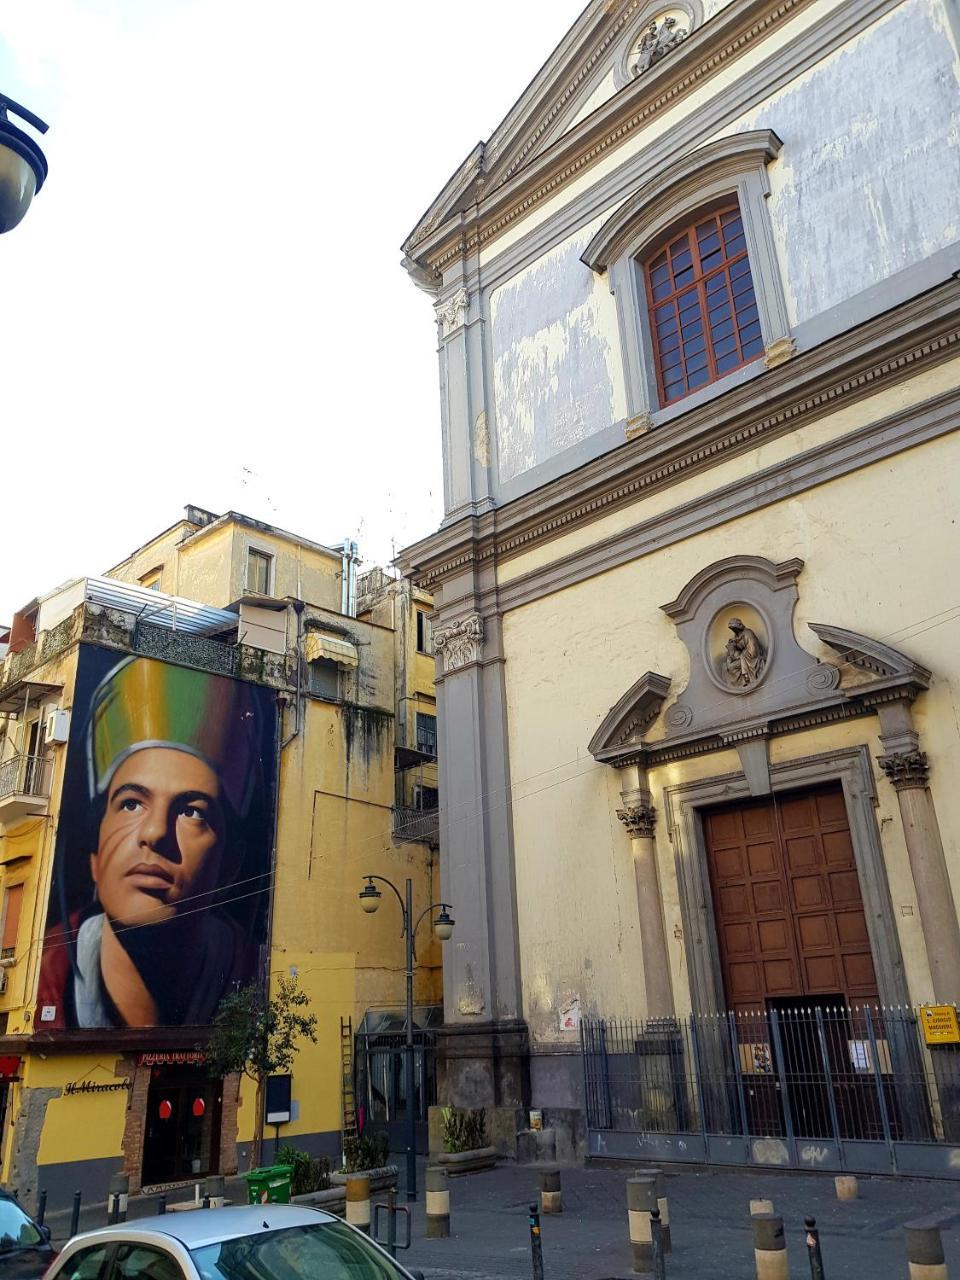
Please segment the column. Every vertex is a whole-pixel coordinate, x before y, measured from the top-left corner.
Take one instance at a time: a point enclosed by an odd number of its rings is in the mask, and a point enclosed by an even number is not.
[[[908,705],[899,703],[880,710],[881,740],[886,752],[877,761],[896,791],[926,946],[935,1000],[940,1003],[960,1002],[960,927],[932,796],[928,787],[929,767],[926,754],[919,749],[919,738],[913,729]]]
[[[656,812],[645,784],[646,778],[637,776],[639,784],[622,791],[623,807],[616,812],[630,834],[633,856],[644,971],[647,1012],[648,1019],[670,1019],[674,1017],[674,1003],[657,865],[655,837]]]
[[[443,583],[442,595],[451,594],[458,603],[449,609],[440,604],[433,632],[438,664],[439,761],[445,805],[441,814],[441,870],[443,898],[451,903],[457,927],[444,955],[444,1027],[440,1035],[440,1101],[463,1107],[523,1107],[529,1105],[529,1069],[527,1027],[523,1023],[504,677],[499,618],[494,612],[481,616],[475,602],[484,581]]]

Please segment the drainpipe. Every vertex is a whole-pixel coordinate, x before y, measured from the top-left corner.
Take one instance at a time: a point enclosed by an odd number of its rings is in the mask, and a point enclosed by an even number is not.
[[[292,732],[280,742],[276,755],[274,800],[275,812],[271,858],[271,873],[269,885],[267,931],[265,962],[263,966],[265,982],[268,995],[271,966],[279,829],[282,753],[300,735],[301,725],[302,670],[302,647],[304,602],[298,599],[292,603],[297,616],[296,665],[295,723]],[[279,724],[282,731],[284,701],[279,698]]]

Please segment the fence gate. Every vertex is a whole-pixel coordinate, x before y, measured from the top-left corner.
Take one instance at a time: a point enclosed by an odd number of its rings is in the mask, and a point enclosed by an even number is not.
[[[375,1032],[360,1031],[356,1038],[356,1099],[358,1124],[362,1132],[387,1133],[392,1153],[405,1151],[407,1143],[407,1101],[405,1087],[405,1034],[403,1030],[382,1030]],[[414,1105],[416,1121],[416,1147],[418,1154],[428,1154],[428,1108],[436,1104],[435,1032],[416,1028],[414,1034]]]
[[[919,1010],[837,1005],[812,1000],[802,1007],[769,1000],[765,1009],[657,1021],[583,1020],[581,1028],[589,1153],[605,1157],[960,1178],[960,1045],[927,1046],[921,1030]]]

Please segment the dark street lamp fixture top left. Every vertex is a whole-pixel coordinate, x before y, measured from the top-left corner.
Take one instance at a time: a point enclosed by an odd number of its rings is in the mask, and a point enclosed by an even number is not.
[[[48,127],[45,122],[24,107],[0,92],[0,233],[11,230],[18,225],[25,215],[35,194],[40,190],[47,175],[47,162],[44,153],[31,135],[11,122],[9,116],[14,115],[40,133],[45,133]]]

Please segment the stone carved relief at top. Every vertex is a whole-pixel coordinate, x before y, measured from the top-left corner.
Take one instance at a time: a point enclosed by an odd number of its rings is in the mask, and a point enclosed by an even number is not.
[[[765,670],[767,654],[766,646],[753,629],[746,625],[737,617],[732,617],[727,625],[732,634],[726,643],[720,667],[721,678],[730,688],[743,689],[750,688],[758,684]]]
[[[627,66],[631,75],[638,78],[681,44],[690,33],[691,24],[688,15],[678,11],[668,11],[652,19],[628,56]]]

